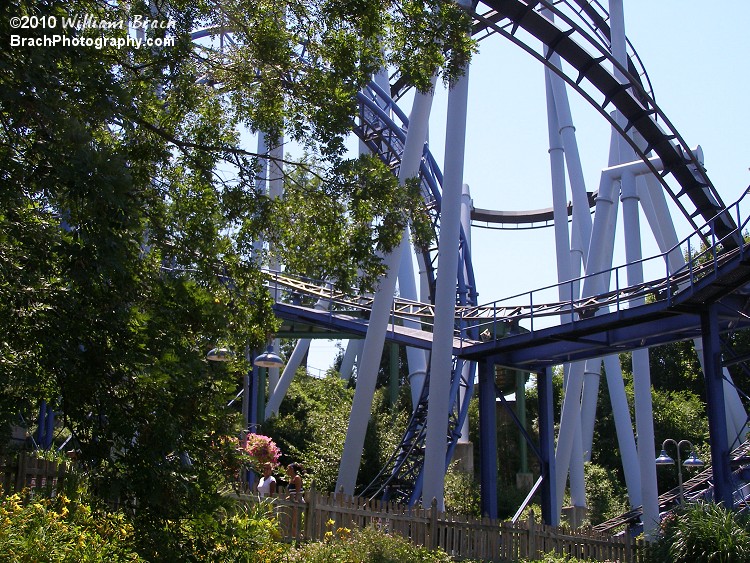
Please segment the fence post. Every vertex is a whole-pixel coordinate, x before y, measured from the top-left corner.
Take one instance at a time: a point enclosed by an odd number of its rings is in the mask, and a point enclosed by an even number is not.
[[[625,560],[629,562],[633,561],[632,546],[633,539],[627,531],[623,538],[624,542]]]
[[[26,486],[25,479],[25,475],[27,467],[27,462],[28,458],[26,452],[21,452],[19,453],[15,487],[15,492],[19,492]]]
[[[433,498],[430,509],[429,540],[429,548],[434,551],[438,545],[437,518],[437,499]]]
[[[533,510],[531,510],[529,516],[527,528],[528,530],[528,553],[525,555],[530,559],[537,559],[536,538],[536,533],[535,516]]]
[[[304,512],[305,516],[305,526],[304,539],[311,540],[323,539],[321,538],[314,538],[313,535],[315,528],[315,523],[316,517],[315,515],[317,503],[317,493],[315,490],[313,481],[307,493],[302,498],[302,502],[305,503],[305,496],[307,497],[307,501],[305,504],[305,508]]]
[[[345,527],[343,513],[344,499],[345,495],[343,486],[341,486],[335,496],[335,506],[339,507],[335,512],[335,516],[334,521],[335,523],[334,528]]]

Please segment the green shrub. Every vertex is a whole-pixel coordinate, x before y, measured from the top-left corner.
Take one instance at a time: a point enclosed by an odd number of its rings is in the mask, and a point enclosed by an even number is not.
[[[262,502],[255,505],[233,504],[212,513],[197,513],[186,517],[178,521],[168,523],[160,530],[149,529],[149,536],[139,538],[139,553],[150,561],[178,562],[243,563],[269,563],[280,561],[288,548],[281,542],[277,524],[271,513],[271,506],[269,502]]]
[[[290,563],[328,563],[332,561],[339,563],[447,563],[453,560],[444,551],[433,551],[421,546],[416,546],[400,536],[392,536],[383,531],[371,528],[354,531],[344,528],[334,530],[330,529],[326,532],[326,541],[306,544],[292,551],[286,560]],[[330,520],[329,527],[334,524]]]
[[[535,560],[525,559],[521,560],[517,563],[585,563],[590,560],[580,559],[566,555],[549,552],[550,553],[543,554],[541,559],[533,559]]]
[[[587,521],[593,525],[603,522],[628,510],[627,495],[615,471],[603,467],[589,462],[585,466],[585,477],[586,497],[588,505]]]
[[[134,528],[121,513],[109,513],[93,508],[85,502],[71,500],[63,493],[52,499],[44,498],[25,498],[18,494],[3,497],[0,503],[0,560],[19,562],[66,562],[107,563],[143,561],[134,550]]]
[[[750,562],[750,519],[745,515],[741,515],[714,503],[697,503],[670,515],[662,521],[660,538],[649,547],[647,560],[652,563],[660,563],[666,561],[674,563],[739,563]]]
[[[481,516],[481,507],[480,486],[471,475],[457,469],[457,465],[454,461],[451,465],[445,477],[445,511],[466,515],[477,516]]]

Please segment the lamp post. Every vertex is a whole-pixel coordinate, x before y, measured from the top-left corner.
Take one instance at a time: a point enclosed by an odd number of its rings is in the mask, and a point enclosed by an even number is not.
[[[677,462],[680,504],[684,504],[684,496],[682,470],[683,465],[688,468],[693,467],[700,467],[704,466],[704,462],[697,457],[694,451],[693,445],[687,440],[681,440],[679,443],[672,439],[668,438],[663,442],[660,454],[655,460],[656,466],[671,465],[675,464],[675,460],[670,457],[666,452],[666,447],[668,443],[673,444],[677,451]],[[688,458],[681,464],[680,452],[683,445],[687,445],[690,452]]]

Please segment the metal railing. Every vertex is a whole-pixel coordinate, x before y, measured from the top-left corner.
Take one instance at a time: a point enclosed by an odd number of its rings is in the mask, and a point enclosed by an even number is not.
[[[550,326],[549,317],[556,317],[565,322],[575,323],[598,314],[622,311],[644,303],[648,299],[665,300],[670,307],[677,296],[693,291],[698,282],[710,276],[716,276],[720,267],[730,259],[739,256],[742,261],[747,251],[744,244],[725,250],[724,241],[741,236],[750,221],[750,187],[739,199],[670,249],[657,255],[569,280],[561,283],[550,285],[474,307],[457,308],[457,318],[478,327],[481,332],[487,330],[490,337],[496,339],[507,333],[507,329],[499,330],[499,325],[524,321],[529,325],[523,328],[531,332]],[[554,298],[564,292],[568,295],[576,295],[578,289],[594,278],[608,279],[609,290],[588,296],[561,300]],[[663,271],[664,275],[643,283],[629,284],[627,269],[637,266],[652,271]],[[718,239],[712,226],[715,222],[724,220],[728,213],[736,219],[736,228]],[[710,245],[705,245],[704,240],[710,240]]]

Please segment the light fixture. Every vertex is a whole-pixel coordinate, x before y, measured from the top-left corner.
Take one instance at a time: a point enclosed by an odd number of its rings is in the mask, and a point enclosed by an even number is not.
[[[234,360],[234,352],[226,348],[221,347],[217,347],[210,350],[206,355],[206,359],[213,362],[226,362]]]
[[[675,464],[675,460],[666,454],[666,446],[671,443],[676,447],[677,453],[677,460],[678,482],[680,505],[685,502],[682,471],[683,466],[687,468],[698,467],[704,466],[704,462],[697,457],[691,443],[687,440],[682,440],[678,442],[669,438],[663,441],[661,453],[654,461],[657,466],[671,465]],[[682,445],[688,446],[690,453],[687,459],[682,464],[680,456]]]
[[[669,456],[664,449],[662,449],[659,456],[655,460],[655,464],[658,466],[668,465],[672,465],[675,463],[674,459]]]
[[[683,466],[688,467],[702,467],[706,464],[702,460],[697,457],[694,451],[691,451],[689,457],[683,462]]]
[[[280,356],[273,352],[273,346],[272,344],[268,346],[267,350],[255,358],[253,364],[258,367],[271,368],[279,368],[283,365],[283,361]]]

